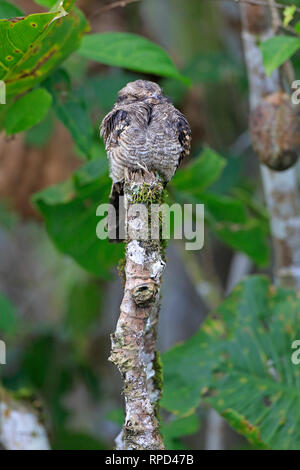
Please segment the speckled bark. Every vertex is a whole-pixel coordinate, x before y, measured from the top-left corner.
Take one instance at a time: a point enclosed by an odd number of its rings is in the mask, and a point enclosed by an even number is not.
[[[156,350],[157,330],[159,309],[161,276],[165,265],[161,240],[140,240],[139,234],[144,233],[149,219],[142,218],[138,211],[131,211],[134,204],[143,203],[149,208],[153,202],[160,203],[164,188],[152,173],[143,174],[139,173],[129,176],[124,188],[127,233],[124,295],[120,310],[120,315],[115,332],[112,336],[112,350],[110,360],[116,364],[123,378],[126,413],[125,422],[122,431],[116,440],[117,450],[146,450],[165,449],[159,431],[159,423],[158,410],[161,391],[161,370],[158,354]]]
[[[271,227],[273,243],[274,265],[275,265],[274,274],[275,280],[278,284],[299,289],[300,285],[300,202],[295,168],[293,167],[285,171],[277,172],[270,169],[266,165],[261,165],[261,171],[266,200],[271,220]],[[258,46],[260,42],[272,37],[274,33],[272,28],[270,11],[269,7],[245,4],[241,4],[242,32],[244,48],[250,86],[250,107],[252,112],[259,104],[265,95],[281,91],[281,84],[278,69],[270,77],[266,77],[260,50]]]

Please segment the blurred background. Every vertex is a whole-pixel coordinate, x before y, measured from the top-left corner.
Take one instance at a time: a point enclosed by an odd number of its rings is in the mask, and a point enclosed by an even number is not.
[[[32,194],[49,186],[67,180],[84,162],[68,131],[51,111],[42,122],[27,132],[8,138],[2,132],[0,141],[0,290],[9,300],[12,320],[3,334],[7,344],[7,366],[0,366],[3,386],[40,402],[51,438],[52,447],[58,449],[112,448],[122,420],[121,380],[115,366],[108,362],[110,338],[117,322],[122,294],[122,284],[115,267],[101,277],[90,274],[69,257],[58,252],[48,235],[44,223],[32,204]],[[142,77],[157,81],[178,108],[187,116],[192,129],[193,143],[191,160],[199,155],[204,145],[208,145],[225,157],[228,162],[214,189],[219,194],[238,194],[249,202],[254,194],[257,201],[261,200],[261,190],[258,184],[258,163],[252,153],[248,132],[248,88],[240,36],[240,23],[238,6],[234,2],[209,0],[146,0],[133,2],[124,7],[109,9],[110,0],[80,0],[77,4],[89,20],[92,32],[120,31],[137,33],[162,46],[170,55],[178,67],[194,84],[189,87],[177,80],[139,74],[89,61],[74,53],[64,64],[78,96],[84,97],[94,129],[92,157],[107,164],[103,144],[98,137],[98,128],[101,120],[115,102],[117,91],[129,81]],[[166,269],[163,280],[159,336],[159,349],[163,352],[176,343],[192,336],[199,327],[210,310],[214,309],[242,276],[258,269],[253,261],[243,253],[234,251],[231,246],[207,228],[204,249],[199,252],[187,252],[179,241],[169,243]],[[197,449],[210,448],[245,448],[245,442],[211,411],[204,407],[198,410],[192,436],[172,439],[173,448]],[[30,0],[18,0],[15,4],[27,14],[46,10]],[[76,223],[71,229],[69,244],[76,235]],[[62,213],[60,220],[61,227],[69,222]],[[255,208],[263,214],[263,207]],[[168,423],[168,415],[163,413],[164,418]]]

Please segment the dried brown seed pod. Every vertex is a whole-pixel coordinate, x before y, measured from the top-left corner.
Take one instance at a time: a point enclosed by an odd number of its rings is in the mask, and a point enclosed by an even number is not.
[[[261,162],[270,168],[277,171],[282,171],[291,167],[297,160],[300,149],[300,118],[297,107],[293,105],[290,96],[282,92],[276,92],[263,98],[261,104],[254,109],[250,117],[250,128],[253,147]]]

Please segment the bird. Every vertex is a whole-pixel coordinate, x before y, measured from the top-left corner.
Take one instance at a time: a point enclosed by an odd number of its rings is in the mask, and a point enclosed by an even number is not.
[[[165,187],[171,180],[183,159],[190,154],[191,140],[191,129],[185,116],[175,108],[169,99],[164,95],[160,86],[154,82],[140,79],[129,83],[119,91],[116,102],[112,109],[103,119],[100,129],[100,135],[104,140],[106,150],[109,161],[110,175],[112,182],[112,188],[110,196],[110,203],[118,211],[119,197],[123,195],[124,182],[128,173],[148,171],[159,175]]]

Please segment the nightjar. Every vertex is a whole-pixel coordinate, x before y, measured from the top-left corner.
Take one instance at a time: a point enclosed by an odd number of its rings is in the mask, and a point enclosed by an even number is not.
[[[119,91],[117,101],[113,108],[102,121],[100,134],[104,140],[110,166],[110,173],[113,183],[110,201],[117,209],[119,195],[123,193],[123,183],[127,172],[146,171],[158,173],[165,184],[171,180],[182,159],[190,153],[191,133],[189,125],[183,114],[179,112],[163,94],[159,85],[153,82],[144,80],[137,80],[128,84]]]

